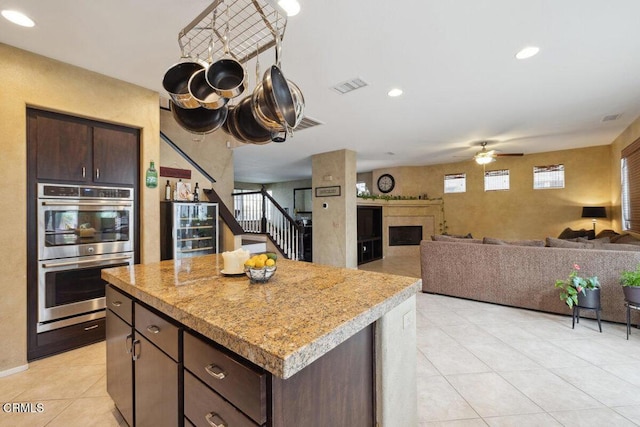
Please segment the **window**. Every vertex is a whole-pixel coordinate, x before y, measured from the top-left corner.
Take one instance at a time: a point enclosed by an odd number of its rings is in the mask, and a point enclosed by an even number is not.
[[[466,192],[466,173],[458,173],[456,174],[446,174],[444,177],[444,193],[462,193]]]
[[[356,185],[357,194],[359,195],[362,194],[369,194],[366,183],[364,182],[357,182]]]
[[[622,150],[621,169],[621,194],[622,228],[626,231],[640,232],[640,138]]]
[[[556,164],[558,165],[538,166],[534,166],[533,171],[533,189],[543,189],[564,188],[564,164]]]
[[[509,190],[509,172],[508,168],[503,170],[485,171],[484,182],[485,191]]]

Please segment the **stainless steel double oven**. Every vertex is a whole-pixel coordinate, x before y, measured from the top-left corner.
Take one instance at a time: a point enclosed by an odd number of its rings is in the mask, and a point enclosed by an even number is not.
[[[101,278],[101,269],[110,267],[132,265],[134,261],[134,188],[67,185],[38,183],[37,219],[38,265],[38,312],[37,333],[105,317],[105,283]]]

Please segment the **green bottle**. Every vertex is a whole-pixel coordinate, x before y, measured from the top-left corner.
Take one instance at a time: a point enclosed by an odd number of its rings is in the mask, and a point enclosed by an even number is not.
[[[158,184],[158,174],[156,170],[154,165],[154,161],[150,161],[150,167],[147,169],[146,174],[146,186],[149,188],[156,188]]]

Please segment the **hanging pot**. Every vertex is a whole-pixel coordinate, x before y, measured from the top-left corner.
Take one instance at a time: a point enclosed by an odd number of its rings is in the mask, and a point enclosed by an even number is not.
[[[206,73],[206,79],[209,85],[221,96],[227,98],[233,98],[238,96],[243,93],[246,76],[245,70],[241,63],[234,59],[229,50],[229,34],[228,11],[227,5],[227,22],[225,32],[223,36],[224,48],[224,54],[222,58],[210,65]]]
[[[251,96],[247,96],[239,103],[234,112],[235,120],[238,131],[246,141],[256,144],[271,142],[271,132],[263,127],[253,116],[251,104],[252,100]]]
[[[190,109],[185,109],[172,102],[171,109],[172,114],[177,123],[186,130],[193,133],[204,134],[212,132],[220,128],[227,118],[228,110],[226,106],[214,110],[201,107]]]
[[[206,79],[206,75],[207,69],[203,69],[196,71],[191,77],[188,84],[189,92],[198,103],[201,106],[208,109],[218,109],[223,107],[227,104],[228,99],[221,96],[216,92],[214,88],[209,85]]]
[[[189,91],[189,80],[194,73],[205,68],[204,64],[198,61],[195,61],[188,57],[183,56],[181,61],[168,69],[165,74],[163,80],[163,87],[168,93],[173,103],[179,107],[185,109],[193,109],[201,106],[199,102],[193,97]]]
[[[243,143],[247,143],[243,136],[239,133],[237,123],[236,116],[236,112],[237,106],[229,106],[229,112],[226,119],[225,126],[223,126],[223,130],[226,128],[229,134],[232,136],[238,141]]]
[[[217,93],[212,86],[209,85],[206,79],[206,74],[213,61],[212,57],[214,45],[214,32],[216,17],[216,11],[214,8],[211,27],[211,35],[208,50],[208,61],[206,67],[193,73],[188,83],[188,90],[191,95],[202,107],[210,109],[218,109],[224,107],[227,103],[228,100]]]

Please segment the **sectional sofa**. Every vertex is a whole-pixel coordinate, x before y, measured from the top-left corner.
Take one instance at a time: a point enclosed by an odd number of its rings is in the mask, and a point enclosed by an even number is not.
[[[602,319],[622,323],[626,322],[623,292],[619,282],[620,273],[624,270],[633,270],[640,262],[640,247],[632,248],[628,245],[603,244],[580,242],[566,242],[585,245],[577,247],[546,247],[544,241],[500,242],[489,245],[487,239],[451,239],[436,241],[422,240],[420,249],[421,259],[422,288],[423,292],[459,297],[475,300],[560,314],[570,314],[571,310],[559,298],[559,291],[554,286],[555,280],[567,278],[574,264],[578,264],[586,275],[599,277],[602,287],[601,291]],[[548,238],[546,243],[566,245],[560,242]],[[592,317],[592,311],[582,311],[581,316]]]

